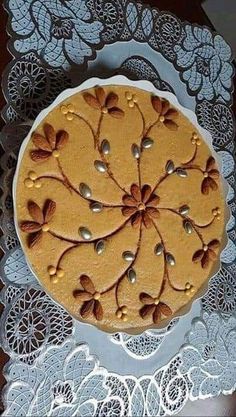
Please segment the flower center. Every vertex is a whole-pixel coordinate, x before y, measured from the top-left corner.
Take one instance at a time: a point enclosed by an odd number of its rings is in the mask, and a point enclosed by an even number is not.
[[[139,202],[141,203],[138,203],[138,210],[140,211],[144,211],[146,208],[145,204],[143,202]]]
[[[108,110],[106,106],[103,106],[102,108],[102,112],[103,114],[107,114],[108,112]]]
[[[197,56],[196,61],[197,67],[197,71],[203,75],[205,76],[209,76],[210,72],[210,59],[204,58],[200,57],[202,56]]]
[[[93,296],[94,300],[99,300],[101,295],[99,292],[95,292],[95,294]]]
[[[29,76],[24,75],[19,81],[19,88],[22,93],[25,97],[30,97],[30,92],[32,89],[33,85],[32,81]]]
[[[154,300],[154,304],[157,305],[161,302],[160,301],[159,298],[155,298]]]
[[[65,39],[69,39],[73,36],[72,35],[73,24],[71,20],[67,18],[62,18],[55,15],[51,15],[52,24],[51,29],[51,31],[54,37],[58,39],[64,38]]]
[[[42,231],[44,232],[48,232],[49,230],[49,225],[46,223],[45,222],[42,226]]]
[[[53,149],[52,155],[56,158],[58,158],[60,155],[58,150],[56,148],[54,151]]]

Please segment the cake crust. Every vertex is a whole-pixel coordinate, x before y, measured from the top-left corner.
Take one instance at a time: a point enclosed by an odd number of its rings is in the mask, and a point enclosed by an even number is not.
[[[140,329],[152,328],[173,317],[194,298],[199,290],[208,280],[216,266],[223,238],[225,221],[225,205],[222,182],[217,164],[209,148],[199,133],[186,117],[166,100],[134,87],[111,85],[98,87],[78,93],[70,97],[51,111],[33,133],[25,149],[20,165],[16,186],[16,217],[25,254],[36,275],[52,297],[61,304],[75,317],[109,331],[119,330],[136,332]]]

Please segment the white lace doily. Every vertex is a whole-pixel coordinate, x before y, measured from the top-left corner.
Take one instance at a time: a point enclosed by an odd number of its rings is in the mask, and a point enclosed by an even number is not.
[[[223,38],[206,28],[182,22],[170,13],[162,12],[129,0],[7,0],[5,6],[10,15],[8,29],[11,36],[9,47],[13,57],[3,76],[3,88],[7,103],[2,112],[6,125],[1,134],[1,142],[5,151],[1,164],[4,172],[2,184],[3,194],[2,199],[3,215],[1,221],[2,231],[1,246],[5,254],[1,263],[0,272],[5,284],[1,297],[5,307],[1,322],[1,342],[10,359],[3,370],[7,383],[2,393],[6,416],[120,416],[154,416],[178,413],[187,400],[231,393],[236,387],[236,242],[235,221],[236,209],[235,192],[236,188],[234,150],[235,125],[232,110],[233,71],[231,50]],[[208,292],[201,301],[195,303],[187,316],[171,322],[168,328],[157,331],[148,331],[139,336],[130,336],[120,333],[108,336],[96,329],[80,326],[64,309],[53,302],[30,273],[16,235],[13,220],[11,188],[19,147],[33,120],[42,109],[48,106],[61,91],[80,82],[93,74],[105,76],[120,72],[132,78],[148,79],[159,89],[175,92],[182,105],[195,111],[200,125],[211,132],[215,149],[220,154],[223,164],[223,174],[229,184],[228,201],[232,214],[227,226],[228,243],[221,255],[221,270],[211,280]]]

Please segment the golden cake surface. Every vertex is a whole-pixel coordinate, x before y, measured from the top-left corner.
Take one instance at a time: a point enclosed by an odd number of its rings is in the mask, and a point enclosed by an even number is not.
[[[189,302],[208,279],[217,263],[223,237],[225,221],[225,206],[221,179],[216,162],[210,150],[197,130],[184,115],[167,101],[135,87],[109,85],[86,90],[71,96],[51,111],[32,134],[20,162],[15,195],[16,218],[24,251],[33,270],[50,295],[77,318],[109,331],[125,330],[130,331],[154,327],[164,320],[171,318]]]

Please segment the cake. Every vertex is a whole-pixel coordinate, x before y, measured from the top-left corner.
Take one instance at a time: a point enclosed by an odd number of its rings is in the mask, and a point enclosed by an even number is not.
[[[31,133],[27,139],[18,164],[18,170],[15,182],[15,217],[20,240],[29,265],[48,293],[72,315],[79,320],[89,323],[109,332],[124,331],[137,333],[146,329],[161,326],[182,312],[206,284],[218,265],[225,227],[225,203],[221,175],[212,151],[196,128],[181,111],[159,96],[133,86],[121,85],[101,85],[70,96],[50,111]]]

